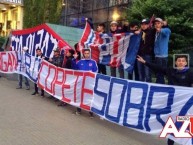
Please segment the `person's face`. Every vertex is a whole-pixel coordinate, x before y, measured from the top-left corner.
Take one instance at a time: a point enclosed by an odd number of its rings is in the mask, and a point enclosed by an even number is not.
[[[141,29],[144,30],[146,30],[148,28],[148,24],[144,23],[141,24]]]
[[[186,68],[187,62],[186,58],[182,57],[183,58],[178,58],[175,63],[177,67],[177,69],[184,69],[185,66]]]
[[[136,25],[132,27],[130,27],[130,30],[135,31],[139,30],[138,29],[138,26]]]
[[[102,26],[97,26],[97,32],[101,33],[104,32],[104,27]]]
[[[117,29],[117,25],[116,24],[112,24],[110,27],[111,32],[112,31],[116,31]]]
[[[38,56],[41,56],[42,53],[41,50],[37,50],[36,53]]]
[[[89,59],[90,57],[90,51],[84,51],[84,57],[85,59]]]
[[[59,52],[58,51],[54,51],[54,56],[59,56]]]
[[[158,28],[162,28],[163,24],[161,22],[157,21],[156,20],[155,25],[154,23],[156,30]]]
[[[68,57],[72,56],[72,55],[68,50],[66,53],[67,58]]]

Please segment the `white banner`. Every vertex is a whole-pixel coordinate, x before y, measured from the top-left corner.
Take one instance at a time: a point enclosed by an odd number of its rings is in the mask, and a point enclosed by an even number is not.
[[[176,122],[176,117],[179,116],[193,115],[193,88],[174,86],[140,82],[125,80],[108,76],[97,74],[95,86],[94,91],[94,98],[92,104],[91,111],[103,117],[109,121],[116,123],[123,126],[129,127],[141,132],[152,134],[156,134],[159,136],[170,115],[172,117],[178,131],[183,125]],[[183,144],[192,145],[192,138],[175,138],[171,136],[169,137],[179,143]],[[190,130],[188,127],[186,131]]]
[[[91,103],[93,99],[93,90],[95,82],[95,74],[96,73],[71,70],[60,68],[53,65],[44,60],[43,59],[39,74],[38,85],[39,86],[47,92],[52,95],[58,99],[68,103],[86,110],[90,110]]]
[[[15,73],[13,72],[22,73],[32,80],[36,80],[38,75],[38,80],[37,84],[44,90],[58,99],[80,108],[93,112],[111,122],[134,129],[141,132],[160,136],[165,125],[168,124],[168,120],[171,116],[172,119],[171,124],[176,132],[172,132],[175,136],[169,135],[173,140],[181,144],[187,145],[191,145],[193,142],[192,138],[193,134],[193,116],[191,116],[189,122],[184,122],[176,118],[184,119],[182,118],[188,118],[187,115],[193,115],[193,88],[157,84],[133,81],[112,77],[91,72],[71,70],[60,68],[53,65],[46,61],[33,57],[26,53],[22,54],[21,52],[18,56],[16,52],[2,52],[0,55],[0,71],[6,73]],[[181,137],[175,138],[176,135],[180,136],[183,135],[187,137],[185,138]],[[170,126],[168,130],[172,131]],[[163,131],[167,133],[167,129]]]
[[[5,73],[14,73],[16,70],[18,65],[17,54],[15,51],[10,51],[12,52],[1,52],[0,55],[0,72]]]

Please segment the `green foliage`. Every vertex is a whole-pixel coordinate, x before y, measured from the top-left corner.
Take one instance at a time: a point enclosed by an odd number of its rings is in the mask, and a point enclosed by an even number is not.
[[[144,18],[151,18],[153,14],[157,17],[163,18],[163,19],[167,20],[172,32],[170,40],[170,50],[173,54],[176,51],[186,52],[187,49],[192,47],[193,45],[193,11],[192,6],[193,8],[193,4],[192,0],[142,0],[133,0],[131,6],[128,10],[128,18],[129,20],[136,19],[141,20]]]
[[[1,37],[0,35],[0,49],[2,47],[6,39],[5,37]]]
[[[25,0],[24,3],[24,28],[28,28],[32,27],[45,23],[49,22],[50,23],[58,24],[59,22],[60,17],[62,8],[62,0]]]

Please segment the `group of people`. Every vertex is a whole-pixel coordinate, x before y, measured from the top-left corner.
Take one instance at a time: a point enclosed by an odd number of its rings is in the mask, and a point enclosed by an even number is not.
[[[80,70],[85,71],[98,72],[98,67],[96,61],[91,59],[91,53],[90,49],[84,49],[82,52],[83,57],[81,59],[81,54],[78,50],[77,52],[77,43],[75,46],[75,50],[73,49],[66,50],[64,53],[61,52],[59,48],[53,49],[53,57],[51,58],[45,58],[40,48],[37,48],[36,51],[36,57],[44,59],[56,66],[59,67],[69,69]],[[19,79],[18,87],[15,89],[22,89],[22,80],[23,76],[20,74],[18,76],[18,81]],[[30,85],[28,80],[27,77],[24,76],[25,80],[26,90],[28,90],[30,89]],[[36,83],[34,83],[34,85],[35,91],[31,94],[33,95],[37,95],[39,94],[38,89],[38,87]],[[76,112],[74,112],[78,115],[82,114],[81,113],[81,108],[77,108]],[[65,106],[66,104],[65,102],[61,102],[57,105],[60,106]],[[41,96],[44,97],[44,91],[45,90],[41,89]],[[93,117],[93,113],[91,112],[89,112],[91,118]],[[24,48],[23,51],[27,52],[27,49]],[[49,97],[55,99],[53,98],[55,97],[51,96]]]
[[[122,27],[120,27],[118,22],[114,21],[113,20],[110,24],[110,33],[114,34],[121,33],[133,33],[139,35],[140,35],[141,39],[140,46],[139,45],[138,55],[142,56],[145,60],[149,62],[153,62],[153,58],[155,57],[155,63],[163,67],[167,67],[168,57],[168,47],[169,39],[171,32],[171,31],[168,26],[166,21],[164,21],[160,18],[155,18],[152,22],[148,19],[143,19],[140,23],[140,24],[136,21],[129,22],[127,20]],[[152,82],[151,72],[149,68],[146,66],[137,61],[136,60],[134,67],[134,69],[132,73],[128,74],[128,79],[133,80],[141,81]],[[162,73],[157,73],[156,76],[156,83],[164,84],[165,82],[164,77]],[[106,24],[102,23],[97,26],[97,27],[96,31],[100,33],[105,33],[105,25]],[[122,65],[118,67],[119,77],[121,78],[125,78],[123,66]],[[99,73],[107,74],[106,73],[106,69],[104,65],[99,64]],[[116,77],[117,68],[115,67],[110,67],[111,76]]]
[[[187,55],[177,55],[175,59],[175,67],[171,68],[167,66],[168,60],[168,45],[171,32],[170,28],[168,26],[166,21],[164,21],[160,18],[155,18],[151,25],[150,19],[144,19],[140,22],[140,26],[137,22],[127,22],[120,28],[118,23],[115,21],[110,22],[110,33],[114,34],[121,33],[133,33],[137,35],[140,35],[141,39],[139,47],[138,53],[134,67],[133,74],[128,74],[128,79],[146,82],[152,82],[151,72],[153,71],[156,72],[156,83],[165,84],[164,74],[168,77],[168,84],[173,85],[184,86],[191,87],[193,83],[193,75],[192,71],[188,67],[188,59]],[[59,49],[54,49],[54,54],[53,58],[48,59],[48,61],[58,67],[77,70],[90,71],[107,75],[106,66],[103,64],[97,63],[91,59],[91,54],[90,49],[84,49],[82,53],[83,56],[81,60],[81,53],[77,49],[77,43],[75,46],[75,50],[66,50],[65,55],[61,53]],[[106,28],[104,23],[100,23],[95,30],[99,33],[105,33]],[[117,67],[110,67],[110,76],[116,77]],[[123,66],[119,66],[118,70],[120,78],[124,78],[124,71]],[[36,52],[37,57],[44,58],[42,54],[41,49],[37,49]],[[19,74],[19,84],[18,89],[22,88],[22,78]],[[35,85],[35,91],[32,95],[38,94],[38,88],[36,83]],[[26,83],[26,89],[29,90],[29,83],[25,77]],[[175,143],[171,140],[168,140],[168,145],[172,145]],[[82,109],[77,108],[76,114],[80,114]],[[41,90],[41,96],[44,96],[44,92],[45,91]],[[90,116],[93,117],[93,112],[89,112]],[[61,106],[65,104],[62,101]],[[155,60],[153,64],[153,56]]]

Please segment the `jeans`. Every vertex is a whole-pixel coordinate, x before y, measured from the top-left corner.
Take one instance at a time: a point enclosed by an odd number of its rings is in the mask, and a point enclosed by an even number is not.
[[[34,83],[35,92],[38,93],[38,87],[36,83]],[[45,90],[41,89],[41,95],[44,95],[44,91]]]
[[[168,59],[168,57],[155,57],[155,62],[158,66],[163,67],[167,67]],[[166,84],[165,83],[164,75],[161,73],[157,73],[156,76],[156,83],[162,84]]]
[[[106,71],[106,66],[103,64],[99,64],[98,62],[97,67],[98,65],[98,73],[105,74],[106,75],[107,74]]]
[[[132,72],[128,74],[128,79],[130,80],[134,80],[139,81],[139,77],[137,64],[136,60],[133,67],[133,71]],[[134,78],[133,76],[134,74]]]
[[[19,84],[18,82],[19,87],[22,87],[23,76],[20,74],[19,73],[18,78]],[[29,87],[29,82],[27,77],[23,77],[25,78],[25,83],[26,87]]]
[[[145,82],[143,81],[150,82],[152,81],[151,76],[151,72],[149,68],[140,62],[137,62],[138,71],[139,77],[139,81],[142,81]],[[148,62],[152,62],[152,59],[150,55],[147,55],[143,56],[143,58],[144,59]]]
[[[118,69],[119,74],[120,78],[124,78],[124,70],[123,66],[119,66]],[[116,77],[116,73],[117,69],[116,67],[110,67],[111,75],[112,77]]]
[[[111,76],[114,77],[116,77],[116,67],[110,67]]]
[[[124,79],[124,69],[122,65],[118,67],[119,77]]]

